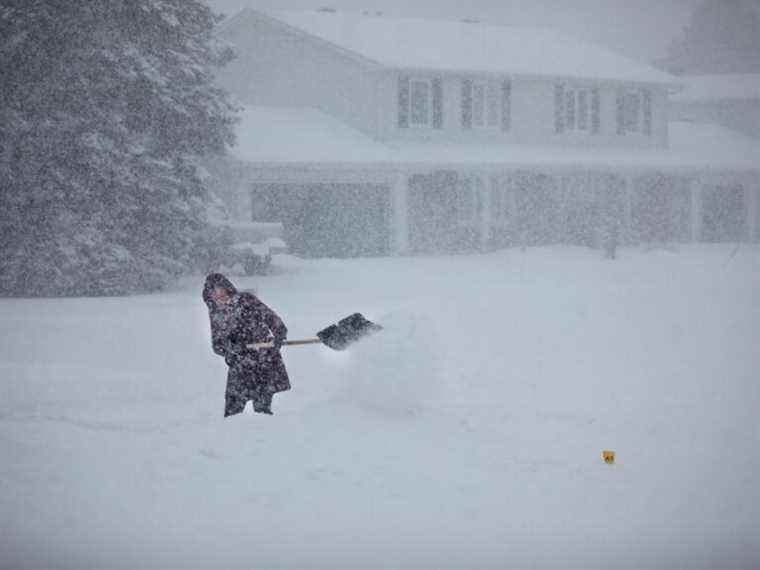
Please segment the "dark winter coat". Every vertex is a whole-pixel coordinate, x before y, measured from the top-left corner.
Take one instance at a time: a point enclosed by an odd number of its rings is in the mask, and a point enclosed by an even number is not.
[[[223,357],[229,366],[226,395],[227,404],[226,408],[227,416],[239,408],[239,402],[245,403],[249,398],[255,401],[262,396],[271,398],[272,394],[290,389],[289,378],[279,349],[287,334],[287,329],[280,317],[253,294],[248,292],[238,292],[229,280],[221,274],[208,275],[202,296],[209,310],[213,351]],[[226,307],[218,307],[210,296],[215,287],[224,287],[232,297]],[[247,348],[248,344],[274,341],[274,348],[257,349]]]

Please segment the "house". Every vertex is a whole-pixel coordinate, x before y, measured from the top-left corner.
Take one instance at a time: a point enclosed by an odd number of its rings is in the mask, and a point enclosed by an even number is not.
[[[756,140],[720,126],[668,121],[669,96],[681,87],[675,76],[548,30],[531,30],[466,21],[397,19],[369,13],[351,14],[324,9],[313,12],[263,12],[246,8],[223,24],[219,35],[234,46],[239,56],[217,79],[244,104],[238,143],[228,161],[218,166],[224,198],[238,219],[283,223],[286,239],[296,252],[317,256],[353,256],[484,250],[518,244],[569,243],[594,245],[611,236],[623,243],[705,240],[758,240],[760,148]]]
[[[718,124],[760,139],[760,74],[721,74],[719,75],[691,75],[678,77],[685,85],[684,90],[671,96],[670,115],[674,120]]]

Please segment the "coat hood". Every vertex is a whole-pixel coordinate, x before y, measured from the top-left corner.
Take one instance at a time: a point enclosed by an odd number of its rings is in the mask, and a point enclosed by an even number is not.
[[[204,302],[210,310],[214,308],[214,303],[211,297],[213,290],[218,287],[225,289],[231,296],[237,293],[237,289],[227,277],[220,273],[212,273],[207,276],[204,284],[202,296]]]

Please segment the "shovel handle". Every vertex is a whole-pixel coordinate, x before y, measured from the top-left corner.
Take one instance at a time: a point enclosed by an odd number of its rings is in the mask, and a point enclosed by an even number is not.
[[[318,338],[314,338],[310,339],[292,340],[287,340],[282,343],[285,346],[292,346],[312,344],[320,344],[323,342]],[[274,341],[268,341],[270,342],[255,343],[247,345],[248,348],[257,350],[265,348],[274,348]]]

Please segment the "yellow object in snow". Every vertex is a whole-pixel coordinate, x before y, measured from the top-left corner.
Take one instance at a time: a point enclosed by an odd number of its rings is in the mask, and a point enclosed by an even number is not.
[[[604,450],[602,453],[603,460],[608,464],[614,464],[615,462],[615,452],[610,450]]]

